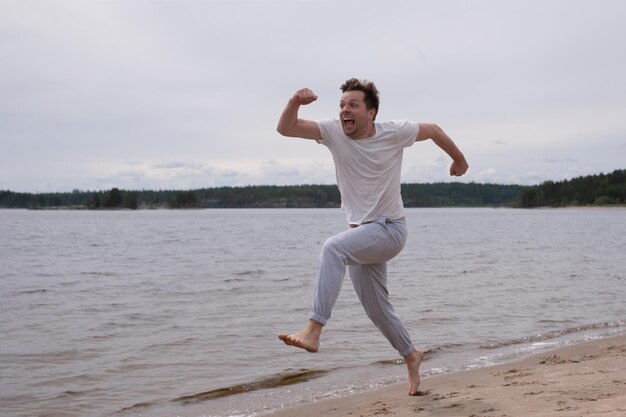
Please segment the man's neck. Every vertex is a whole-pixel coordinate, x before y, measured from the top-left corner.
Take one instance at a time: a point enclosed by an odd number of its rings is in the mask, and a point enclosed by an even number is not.
[[[372,123],[369,129],[361,135],[357,137],[352,136],[352,139],[357,140],[369,139],[375,136],[376,132],[376,130],[375,123]]]

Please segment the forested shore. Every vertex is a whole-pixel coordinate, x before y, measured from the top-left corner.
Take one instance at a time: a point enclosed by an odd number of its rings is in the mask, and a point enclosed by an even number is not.
[[[587,206],[592,205],[601,206],[626,204],[626,170],[616,170],[611,173],[577,177],[570,180],[556,182],[547,181],[537,186],[524,188],[517,199],[516,206],[525,208],[548,207]]]
[[[57,209],[127,209],[160,208],[329,208],[340,206],[340,195],[336,185],[306,185],[284,186],[262,185],[257,186],[204,188],[192,190],[125,190],[114,188],[104,191],[80,191],[49,193],[23,193],[0,189],[0,208]],[[465,183],[446,183],[402,184],[402,196],[406,207],[519,207],[524,208],[599,205],[626,205],[626,170],[616,170],[611,173],[586,176],[558,182],[548,181],[535,186]]]
[[[64,193],[17,193],[9,191],[0,191],[0,207],[11,208],[50,209],[54,208],[77,209],[110,209],[123,208],[130,209],[153,208],[328,208],[339,207],[341,202],[338,188],[334,185],[299,185],[295,186],[257,186],[208,188],[191,190],[123,190],[116,188],[105,191],[76,191]],[[436,207],[457,206],[474,207],[511,205],[519,194],[521,186],[509,185],[446,183],[435,184],[402,184],[402,194],[406,207]]]

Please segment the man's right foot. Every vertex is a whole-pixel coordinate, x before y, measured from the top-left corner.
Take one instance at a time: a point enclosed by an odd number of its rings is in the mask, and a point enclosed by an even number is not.
[[[320,345],[320,341],[321,331],[323,326],[317,322],[309,319],[309,324],[305,329],[300,332],[290,335],[283,333],[278,334],[278,338],[286,344],[300,348],[312,353],[318,352]]]

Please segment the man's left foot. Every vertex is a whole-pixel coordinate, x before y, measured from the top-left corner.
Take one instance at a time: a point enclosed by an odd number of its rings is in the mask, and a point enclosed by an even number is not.
[[[424,357],[424,353],[414,348],[413,352],[407,356],[404,357],[407,366],[408,372],[408,381],[409,395],[414,396],[418,395],[418,390],[420,383],[419,368]]]

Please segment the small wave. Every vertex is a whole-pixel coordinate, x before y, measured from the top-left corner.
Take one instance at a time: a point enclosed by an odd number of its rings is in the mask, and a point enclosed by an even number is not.
[[[266,271],[259,269],[255,270],[248,270],[237,272],[234,274],[237,276],[259,275],[261,275]]]
[[[249,392],[257,390],[281,387],[308,381],[319,377],[329,372],[325,370],[302,370],[297,372],[276,375],[262,380],[250,383],[221,388],[181,397],[168,401],[172,403],[182,403],[182,405],[191,405],[230,396]],[[162,401],[150,401],[146,402],[137,403],[131,406],[122,408],[119,412],[126,413],[157,406],[162,406],[166,403]]]
[[[79,391],[67,390],[56,396],[56,398],[61,399],[67,399],[85,395],[87,391]]]
[[[46,289],[34,289],[32,290],[27,290],[16,292],[16,294],[21,295],[35,294],[46,293],[50,291]]]
[[[433,317],[421,317],[411,322],[417,325],[434,325],[447,323],[452,322],[457,322],[461,319],[456,316],[437,316]]]
[[[1,354],[2,358],[2,362],[17,364],[39,365],[41,364],[54,366],[55,365],[61,365],[71,363],[80,360],[90,360],[99,356],[100,352],[96,349],[71,349],[54,351],[56,350],[37,352],[3,353]]]
[[[80,273],[80,275],[85,276],[93,276],[112,277],[117,276],[117,274],[113,272],[107,271],[84,271]]]
[[[553,324],[557,323],[556,324],[570,323],[573,321],[568,319],[564,320],[555,320],[547,319],[537,320],[538,323]]]
[[[400,358],[399,358],[394,359],[382,360],[374,362],[375,365],[387,366],[392,365],[401,365],[405,363],[404,359]]]
[[[197,403],[224,397],[243,393],[262,389],[275,388],[305,382],[309,380],[317,378],[329,372],[325,370],[303,370],[293,373],[276,375],[253,383],[237,385],[213,390],[181,397],[172,401],[175,402],[181,402],[185,405]]]
[[[405,364],[405,360],[402,358],[397,358],[395,359],[382,360],[374,362],[374,365],[380,365],[384,366],[395,365],[401,365]],[[435,355],[443,351],[442,347],[436,347],[434,348],[428,349],[424,351],[424,361],[431,359]]]
[[[224,283],[239,282],[245,282],[246,280],[242,278],[227,278],[223,280]]]
[[[626,327],[626,320],[620,320],[616,321],[599,323],[573,327],[561,330],[553,331],[511,340],[501,342],[485,344],[479,346],[484,349],[496,349],[513,345],[531,343],[544,341],[561,337],[570,334],[599,329],[612,328]]]

